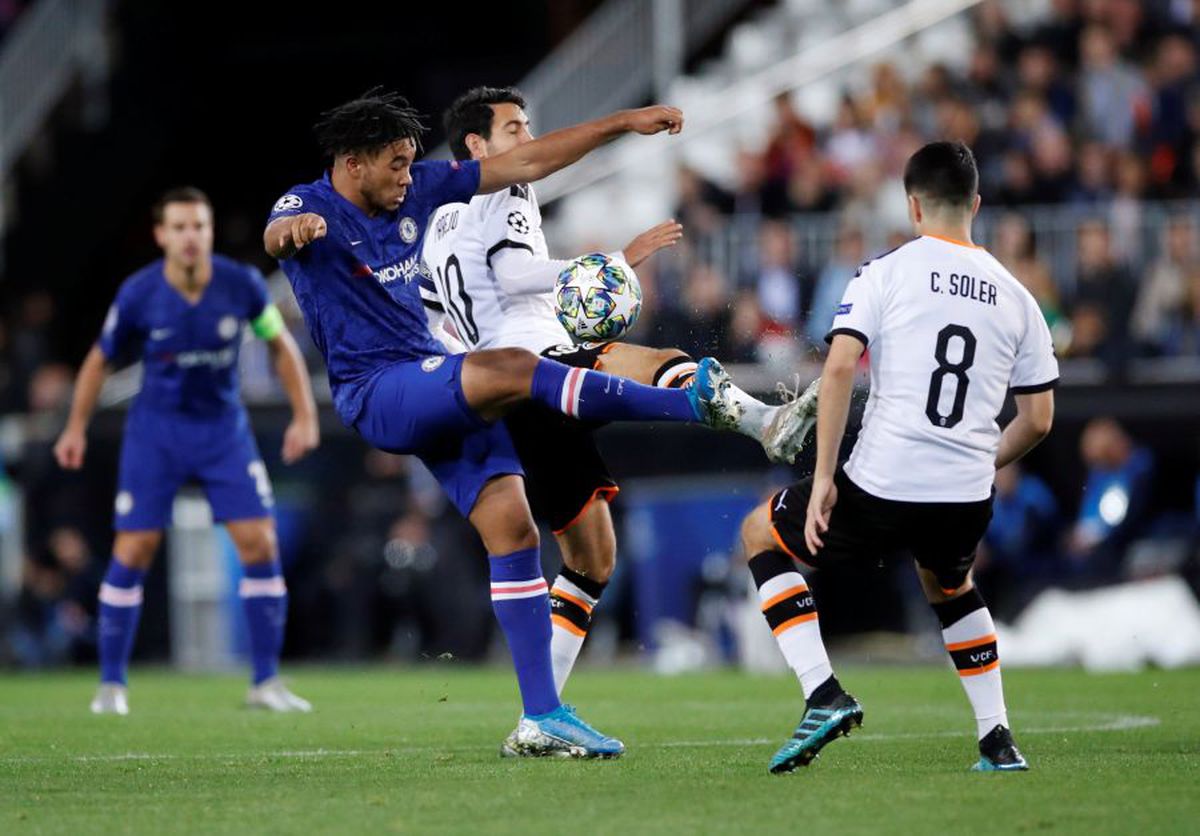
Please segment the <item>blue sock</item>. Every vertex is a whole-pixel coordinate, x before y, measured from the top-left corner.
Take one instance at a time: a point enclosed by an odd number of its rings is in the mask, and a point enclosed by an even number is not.
[[[127,567],[117,561],[114,557],[109,564],[99,591],[98,641],[102,683],[127,684],[127,669],[134,642],[142,604],[144,571]]]
[[[615,420],[695,422],[700,421],[687,390],[648,386],[600,372],[570,367],[552,360],[542,358],[534,371],[531,393],[533,399],[569,416],[592,421],[611,421]]]
[[[492,606],[507,640],[515,667],[526,716],[547,714],[560,706],[554,679],[551,652],[552,631],[548,587],[541,571],[538,548],[531,548],[507,555],[489,557]]]
[[[288,598],[279,560],[274,560],[270,562],[243,566],[243,577],[239,586],[239,594],[242,599],[249,634],[253,671],[253,683],[257,685],[277,675],[279,659],[283,644],[286,622]]]

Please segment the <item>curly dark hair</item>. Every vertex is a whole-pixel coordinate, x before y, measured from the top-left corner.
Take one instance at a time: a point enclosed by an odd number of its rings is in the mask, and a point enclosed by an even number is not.
[[[465,143],[466,135],[474,133],[486,140],[490,139],[491,127],[494,116],[492,105],[510,103],[522,108],[526,108],[526,101],[521,93],[513,87],[500,88],[481,86],[472,89],[458,97],[444,113],[443,121],[449,146],[455,158],[461,160],[471,159],[471,154]]]
[[[314,126],[315,137],[324,154],[331,158],[347,154],[371,154],[396,141],[410,139],[421,151],[421,137],[427,130],[420,113],[410,106],[406,99],[394,92],[385,92],[382,87],[374,87],[357,98],[323,112]]]

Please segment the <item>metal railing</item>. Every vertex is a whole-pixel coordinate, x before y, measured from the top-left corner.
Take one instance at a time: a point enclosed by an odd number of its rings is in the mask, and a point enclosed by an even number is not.
[[[40,0],[24,13],[0,48],[0,182],[6,180],[12,167],[35,137],[37,131],[77,77],[93,78],[106,67],[107,55],[105,28],[108,0]]]

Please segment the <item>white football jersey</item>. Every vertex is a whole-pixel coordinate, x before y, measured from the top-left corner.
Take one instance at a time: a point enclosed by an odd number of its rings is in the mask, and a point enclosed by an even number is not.
[[[993,485],[995,457],[1001,433],[997,420],[1008,390],[1018,394],[1048,390],[1058,382],[1058,367],[1049,330],[1032,295],[991,255],[980,247],[933,236],[923,236],[865,264],[849,285],[835,315],[829,338],[844,333],[860,339],[869,350],[870,391],[860,434],[845,469],[852,481],[872,495],[889,500],[928,502],[968,502],[988,499]]]
[[[557,268],[549,256],[541,225],[540,210],[532,188],[524,184],[491,194],[475,196],[468,204],[451,204],[440,207],[428,227],[422,257],[432,279],[437,298],[432,307],[441,307],[464,343],[472,350],[502,347],[521,347],[537,353],[553,345],[572,344],[571,338],[556,318],[553,291]],[[549,268],[535,287],[518,293],[497,278],[491,261],[505,249],[525,250]]]

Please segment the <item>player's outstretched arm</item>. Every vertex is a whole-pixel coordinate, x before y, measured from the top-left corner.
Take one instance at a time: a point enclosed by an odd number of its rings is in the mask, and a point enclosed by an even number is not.
[[[296,215],[279,218],[269,224],[265,230],[263,239],[265,251],[273,258],[281,260],[293,257],[300,249],[314,241],[324,237],[327,233],[327,223],[321,215],[314,213],[303,213]]]
[[[634,132],[648,136],[664,131],[675,135],[683,129],[683,114],[678,108],[658,105],[639,109],[619,111],[606,117],[552,132],[534,141],[525,143],[505,153],[481,160],[479,194],[490,193],[515,185],[537,181],[575,162],[591,151],[623,134]]]
[[[67,424],[54,447],[54,455],[60,466],[69,470],[82,468],[87,445],[86,434],[87,428],[97,403],[100,392],[109,370],[107,358],[98,346],[93,346],[85,359],[77,378]]]
[[[833,339],[822,373],[818,404],[817,437],[817,459],[805,528],[805,540],[810,553],[814,554],[824,545],[821,536],[828,528],[830,512],[838,500],[834,479],[839,450],[847,421],[857,366],[865,347],[856,337],[838,333]]]
[[[293,417],[285,432],[282,451],[282,459],[285,464],[293,464],[319,445],[319,419],[304,359],[295,341],[286,328],[282,328],[267,341],[275,368],[291,405]]]
[[[1029,452],[1049,434],[1053,423],[1054,409],[1054,394],[1053,389],[1041,392],[1015,395],[1017,415],[1005,428],[1001,436],[995,467],[999,469],[1021,458]]]

